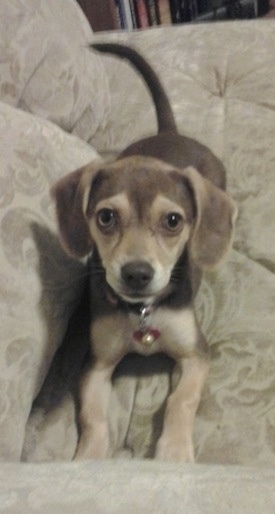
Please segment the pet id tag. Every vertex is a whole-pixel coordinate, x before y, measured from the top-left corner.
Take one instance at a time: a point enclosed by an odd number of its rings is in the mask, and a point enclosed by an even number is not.
[[[146,346],[151,346],[156,340],[160,336],[160,332],[156,329],[149,327],[135,331],[133,335],[135,339],[143,345]]]
[[[134,339],[138,341],[140,343],[145,346],[150,346],[157,340],[160,335],[160,331],[159,330],[148,325],[147,324],[147,319],[151,311],[151,307],[143,307],[141,311],[140,318],[140,326],[138,330],[134,331],[133,335]]]

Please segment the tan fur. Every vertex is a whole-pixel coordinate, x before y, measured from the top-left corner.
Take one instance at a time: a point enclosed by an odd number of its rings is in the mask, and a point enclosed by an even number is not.
[[[68,253],[76,257],[82,257],[92,252],[90,289],[92,306],[90,331],[93,362],[82,381],[80,418],[81,432],[76,459],[103,458],[111,456],[108,428],[112,373],[119,362],[127,353],[134,351],[146,356],[163,351],[175,360],[181,377],[168,399],[162,434],[157,444],[156,455],[157,459],[193,462],[194,454],[192,439],[193,424],[208,369],[208,347],[197,322],[193,308],[193,300],[199,286],[202,270],[214,268],[222,262],[230,247],[236,212],[233,202],[225,192],[226,174],[223,164],[201,143],[178,133],[168,97],[152,68],[134,49],[114,43],[104,44],[93,45],[99,51],[108,52],[127,59],[143,77],[155,104],[159,134],[134,143],[124,150],[116,161],[108,164],[97,162],[73,173],[61,180],[54,189],[61,240]],[[146,324],[145,338],[140,338],[142,322]]]
[[[153,278],[137,300],[149,304],[168,292],[173,267],[187,248],[190,258],[190,279],[195,293],[199,282],[196,271],[215,267],[223,260],[231,244],[233,226],[236,215],[235,206],[227,194],[202,177],[194,167],[179,169],[154,158],[138,156],[132,156],[107,164],[99,162],[87,166],[62,179],[54,188],[61,238],[68,252],[76,256],[84,256],[96,247],[106,274],[106,281],[115,293],[126,301],[134,301],[122,281],[121,274],[124,265],[141,260],[154,270]],[[160,335],[153,343],[147,346],[136,340],[133,335],[140,322],[137,315],[115,310],[94,320],[91,325],[91,337],[94,362],[84,377],[81,388],[81,436],[76,455],[77,459],[110,457],[107,416],[111,391],[111,376],[117,364],[128,353],[134,351],[146,356],[158,352],[164,352],[174,358],[181,371],[181,377],[175,390],[169,398],[165,416],[163,432],[157,446],[156,458],[193,462],[192,427],[208,367],[207,345],[197,323],[191,304],[183,309],[171,309],[165,306],[154,309],[146,323],[158,328]],[[98,219],[103,209],[111,209],[115,217],[115,224],[109,229],[102,229]],[[182,220],[174,233],[166,229],[166,217],[171,213],[176,213]]]
[[[204,361],[200,361],[195,354],[188,358],[182,359],[177,362],[181,372],[181,377],[175,390],[168,399],[165,415],[163,432],[158,442],[156,452],[156,458],[162,460],[166,460],[186,462],[194,462],[194,451],[193,447],[192,436],[195,414],[199,405],[201,394],[208,372],[208,364]]]
[[[206,147],[199,142],[178,133],[169,99],[155,72],[143,57],[133,49],[117,43],[95,43],[92,48],[126,59],[144,79],[155,106],[158,129],[157,135],[142,139],[128,146],[114,163],[95,162],[61,180],[54,189],[61,240],[67,251],[75,257],[82,257],[92,252],[90,289],[92,302],[91,321],[91,348],[93,363],[83,380],[81,391],[81,410],[80,414],[81,434],[76,458],[98,458],[110,456],[107,416],[111,390],[111,376],[118,362],[129,352],[138,352],[145,356],[158,352],[164,352],[174,359],[180,372],[179,382],[168,399],[163,431],[156,448],[156,458],[189,462],[194,460],[192,437],[193,423],[208,369],[208,355],[207,344],[200,330],[193,308],[193,300],[198,289],[203,270],[213,269],[222,262],[230,248],[236,212],[233,202],[224,191],[226,183],[226,171],[221,161]]]
[[[199,331],[193,310],[189,309],[178,312],[173,312],[164,308],[153,313],[150,320],[152,324],[158,326],[161,332],[161,337],[151,346],[145,347],[136,342],[133,338],[133,331],[136,325],[136,320],[134,316],[108,316],[94,323],[91,329],[91,338],[93,342],[93,351],[97,358],[97,362],[87,373],[83,381],[81,391],[81,401],[82,407],[80,417],[82,428],[82,433],[79,446],[76,454],[76,459],[85,459],[111,456],[109,445],[107,417],[111,391],[110,378],[116,366],[125,354],[133,351],[146,356],[163,351],[167,353],[176,360],[180,369],[182,376],[175,391],[170,397],[165,418],[163,433],[157,447],[156,458],[170,460],[181,460],[190,462],[194,460],[192,441],[193,420],[199,403],[201,391],[207,374],[208,366],[207,354],[204,348],[197,348],[197,344]]]
[[[160,224],[163,217],[167,212],[177,212],[186,217],[183,208],[161,195],[157,195],[146,214],[143,224],[136,216],[135,209],[130,203],[125,192],[101,201],[97,205],[95,214],[89,222],[91,236],[100,254],[102,262],[107,274],[107,281],[114,290],[121,293],[119,281],[121,267],[128,262],[135,260],[142,260],[146,254],[146,260],[155,269],[155,276],[151,286],[150,294],[154,295],[163,289],[168,283],[173,266],[180,255],[188,239],[190,232],[190,224],[186,223],[178,238],[164,237]],[[98,230],[95,219],[97,214],[103,208],[111,208],[117,211],[120,221],[120,226],[115,232],[107,237]]]

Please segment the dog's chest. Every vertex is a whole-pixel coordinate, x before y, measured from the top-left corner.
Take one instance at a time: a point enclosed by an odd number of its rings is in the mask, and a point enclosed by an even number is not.
[[[163,352],[174,358],[180,358],[194,349],[197,339],[197,327],[193,309],[187,308],[180,310],[173,310],[161,308],[150,313],[144,321],[139,314],[133,313],[123,313],[108,315],[103,318],[98,318],[93,324],[91,328],[92,343],[94,352],[97,357],[115,359],[128,353],[135,352],[147,356],[160,352]]]
[[[149,355],[156,352],[165,352],[174,357],[178,357],[194,347],[197,337],[197,332],[194,314],[191,308],[177,311],[162,308],[158,309],[147,316],[145,320],[134,315],[129,315],[129,331],[128,335],[132,352],[135,351],[144,355]]]

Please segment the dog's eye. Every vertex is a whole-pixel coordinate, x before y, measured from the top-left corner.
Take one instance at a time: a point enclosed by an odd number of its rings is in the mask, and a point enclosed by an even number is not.
[[[163,227],[170,232],[176,232],[180,230],[182,228],[183,224],[183,218],[181,214],[174,212],[173,212],[166,215],[163,221]]]
[[[99,227],[99,228],[108,229],[112,228],[115,224],[116,220],[114,211],[112,209],[106,208],[102,208],[97,214],[97,223]]]

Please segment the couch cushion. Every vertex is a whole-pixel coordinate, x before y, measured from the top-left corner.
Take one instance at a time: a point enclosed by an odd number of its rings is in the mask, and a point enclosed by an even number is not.
[[[131,462],[121,462],[104,461],[45,464],[4,464],[0,469],[0,509],[7,514],[48,514],[66,512],[66,514],[84,513],[107,514],[166,514],[171,512],[175,514],[245,514],[274,514],[275,506],[274,488],[275,474],[274,469],[260,469],[231,466],[199,466],[154,462],[144,462],[136,460]]]
[[[105,116],[105,110],[108,103],[108,89],[101,60],[87,48],[92,38],[92,31],[83,13],[75,0],[46,0],[15,0],[11,2],[0,2],[0,100],[41,116],[56,123],[64,129],[74,133],[86,140],[92,137]]]
[[[20,458],[26,422],[32,402],[40,387],[53,354],[61,340],[71,311],[79,295],[85,273],[85,265],[67,257],[61,248],[56,237],[54,207],[49,194],[50,187],[58,178],[97,157],[96,151],[85,143],[48,122],[0,102],[0,254],[0,302],[1,324],[0,369],[0,459],[13,460]]]
[[[274,387],[275,347],[274,343],[275,323],[274,311],[275,269],[274,209],[275,199],[274,169],[275,155],[274,95],[269,94],[275,82],[275,62],[269,49],[275,46],[275,33],[272,23],[260,21],[165,28],[139,32],[97,35],[96,39],[117,40],[136,45],[156,67],[168,89],[181,131],[197,137],[224,158],[228,169],[228,186],[240,208],[234,248],[225,266],[214,275],[206,275],[196,301],[196,310],[204,332],[209,340],[212,357],[209,376],[195,423],[195,441],[196,457],[199,462],[212,463],[267,465],[275,466],[275,404]],[[110,411],[110,427],[112,448],[125,448],[127,456],[142,457],[151,456],[161,428],[164,404],[169,390],[171,370],[165,361],[130,358],[120,366],[116,376]],[[112,88],[112,112],[104,130],[95,138],[105,149],[113,151],[122,147],[133,139],[154,131],[154,115],[152,103],[141,81],[127,63],[118,61],[113,57],[103,57]],[[27,428],[28,435],[24,458],[28,460],[52,460],[65,459],[74,452],[76,437],[68,437],[68,419],[72,419],[73,406],[70,397],[67,403],[44,420],[33,415]],[[130,93],[125,102],[125,83]],[[245,90],[249,91],[246,102]]]

